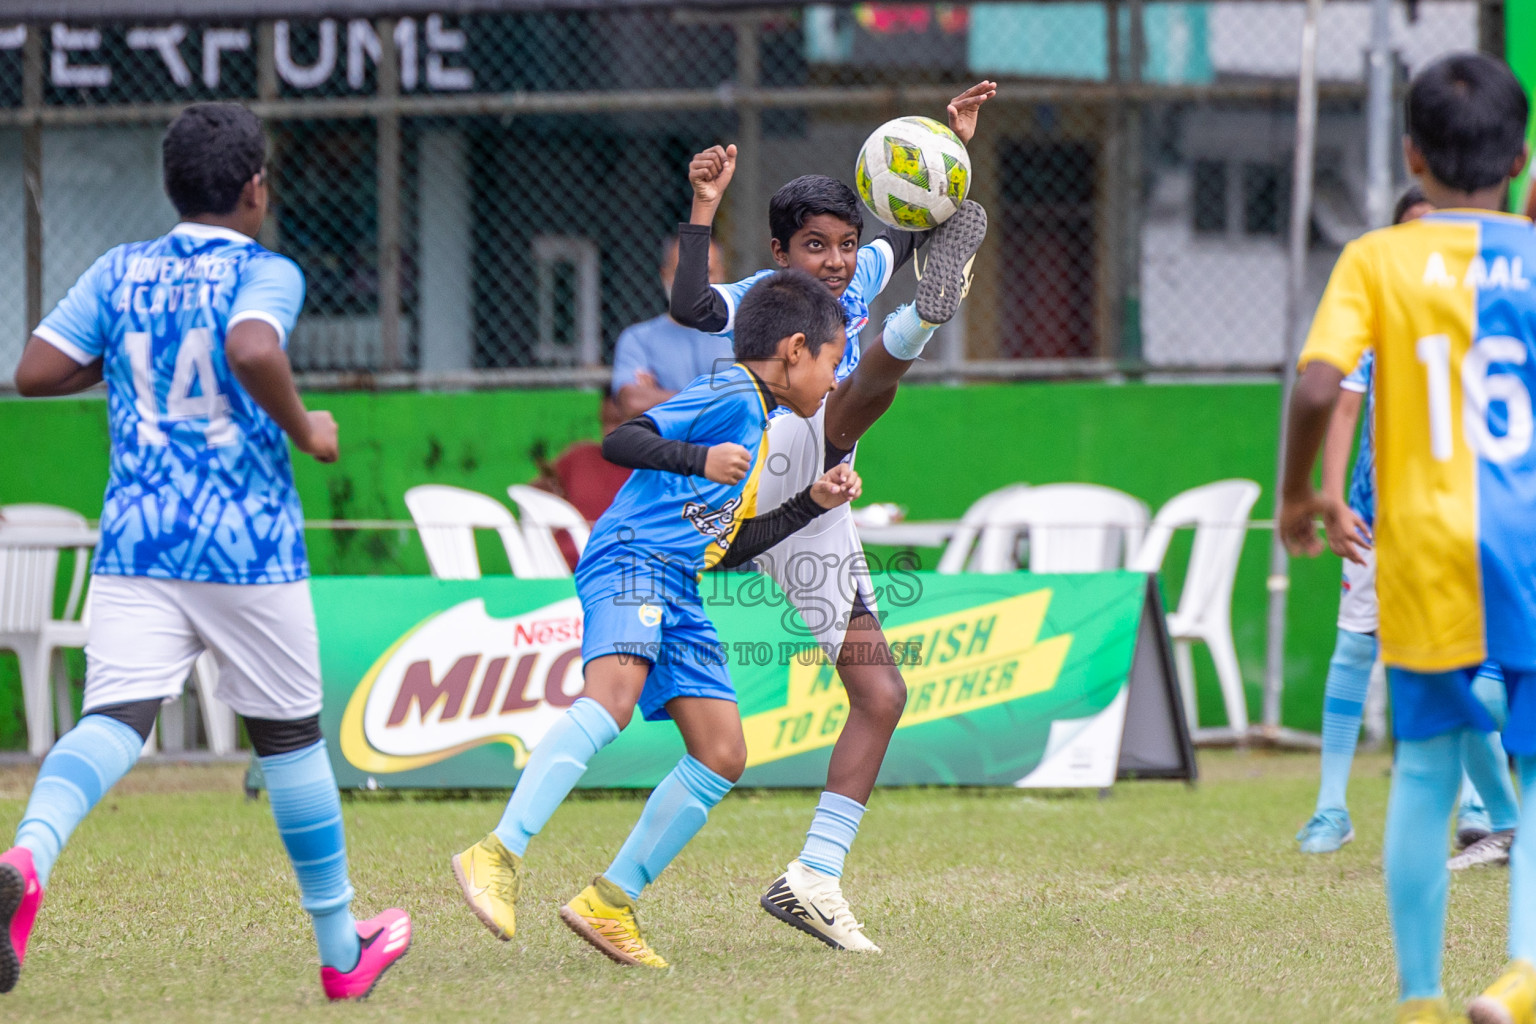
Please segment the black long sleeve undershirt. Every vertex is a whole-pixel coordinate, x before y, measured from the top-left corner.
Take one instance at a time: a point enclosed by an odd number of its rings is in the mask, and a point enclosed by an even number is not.
[[[660,435],[655,423],[646,416],[642,415],[622,424],[607,435],[602,442],[602,456],[610,463],[632,469],[651,469],[686,476],[704,476],[708,450],[707,446],[665,438]]]
[[[743,521],[725,554],[711,569],[715,571],[735,568],[745,564],[797,531],[828,510],[816,503],[808,487],[769,512]]]
[[[719,332],[729,324],[729,310],[724,298],[709,285],[708,271],[711,230],[707,225],[679,224],[678,264],[670,300],[670,315],[679,323],[705,332]],[[910,232],[887,227],[877,238],[885,240],[892,252],[894,259],[892,273],[901,268],[926,241],[931,232]]]
[[[611,463],[633,469],[650,469],[681,475],[703,476],[708,452],[707,446],[661,437],[654,422],[643,415],[622,424],[608,435],[602,443],[602,456]],[[827,510],[812,500],[809,487],[770,512],[743,520],[726,554],[713,568],[729,569],[741,566],[803,527]]]
[[[678,263],[670,299],[670,315],[679,323],[705,332],[715,332],[724,329],[728,322],[728,311],[724,298],[710,286],[708,269],[711,230],[707,225],[679,224]]]

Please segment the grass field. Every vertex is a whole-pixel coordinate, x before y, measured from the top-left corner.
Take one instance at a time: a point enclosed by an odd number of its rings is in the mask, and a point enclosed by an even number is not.
[[[734,794],[642,902],[642,924],[674,968],[666,973],[617,968],[572,936],[553,909],[605,865],[640,809],[634,797],[590,796],[563,807],[533,848],[518,933],[511,943],[496,943],[462,905],[447,865],[449,856],[484,833],[499,815],[500,800],[357,799],[345,804],[359,912],[404,905],[417,921],[414,948],[364,1005],[328,1007],[319,991],[314,949],[266,806],[239,796],[239,768],[149,765],[136,770],[82,826],[56,869],[20,985],[0,1003],[0,1020],[245,1021],[375,1020],[892,1021],[1342,1022],[1391,1020],[1394,972],[1379,872],[1388,762],[1380,754],[1360,758],[1351,794],[1359,840],[1335,856],[1296,855],[1291,836],[1311,808],[1316,764],[1311,756],[1239,753],[1204,754],[1198,788],[1168,783],[1121,783],[1110,795],[922,790],[878,792],[851,859],[844,887],[884,956],[838,955],[763,914],[756,898],[799,846],[814,797],[804,792]],[[1503,963],[1505,872],[1485,869],[1456,878],[1452,891],[1446,987],[1455,999],[1475,993]],[[31,769],[0,769],[0,827],[8,837],[22,811]]]

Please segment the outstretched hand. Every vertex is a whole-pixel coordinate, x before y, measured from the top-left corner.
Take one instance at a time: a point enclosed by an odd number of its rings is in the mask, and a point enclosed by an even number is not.
[[[733,176],[736,164],[737,147],[733,144],[725,147],[714,146],[694,156],[689,165],[689,180],[694,192],[695,204],[715,205],[719,203]]]
[[[862,491],[861,479],[851,466],[845,463],[839,463],[827,472],[811,486],[811,497],[821,508],[829,510],[857,499]]]
[[[995,82],[985,80],[969,88],[951,100],[947,108],[949,125],[963,143],[968,144],[975,133],[979,111],[981,105],[996,95],[997,86]]]

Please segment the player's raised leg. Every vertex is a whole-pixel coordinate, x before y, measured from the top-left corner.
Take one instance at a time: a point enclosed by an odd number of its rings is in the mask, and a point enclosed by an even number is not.
[[[863,934],[863,926],[855,917],[840,888],[844,862],[855,839],[887,749],[905,706],[906,688],[879,623],[860,603],[855,609],[836,666],[849,698],[849,714],[830,757],[827,788],[821,795],[802,852],[759,900],[766,912],[835,948],[859,952],[880,952],[880,948]]]
[[[666,711],[678,725],[688,752],[650,795],[638,821],[608,869],[560,909],[560,916],[570,929],[614,961],[629,966],[668,967],[667,963],[649,944],[641,933],[636,907],[644,888],[656,879],[706,823],[710,810],[720,802],[743,773],[748,755],[735,700],[679,696],[665,702]]]
[[[592,755],[613,741],[628,723],[651,668],[649,660],[611,653],[586,663],[584,694],[535,746],[494,831],[451,860],[454,875],[471,910],[501,940],[511,939],[516,927],[516,903],[521,891],[524,857],[531,838],[539,833],[585,772]],[[600,623],[591,621],[587,632],[594,635]]]
[[[880,339],[865,349],[858,365],[827,400],[826,418],[827,439],[838,448],[848,451],[891,405],[900,381],[940,326],[953,318],[970,286],[974,260],[987,232],[987,214],[980,205],[968,199],[953,216],[933,231],[925,248],[915,256],[919,277],[914,302],[904,305],[887,318]]]

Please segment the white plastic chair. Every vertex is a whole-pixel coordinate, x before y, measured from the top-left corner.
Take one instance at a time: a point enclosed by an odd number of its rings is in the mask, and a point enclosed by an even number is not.
[[[29,754],[44,756],[55,740],[55,711],[66,728],[72,716],[67,685],[51,686],[55,651],[86,646],[86,621],[76,617],[81,608],[90,551],[99,537],[84,517],[69,509],[50,505],[18,504],[0,508],[0,619],[0,649],[15,650],[19,661]],[[74,549],[74,571],[62,619],[52,618],[60,551]]]
[[[1251,510],[1261,492],[1260,485],[1248,479],[1232,479],[1212,483],[1177,494],[1160,508],[1143,544],[1128,567],[1136,571],[1154,573],[1160,569],[1175,529],[1194,526],[1195,532],[1185,580],[1177,609],[1168,615],[1168,629],[1174,641],[1176,667],[1192,734],[1198,728],[1198,710],[1195,696],[1192,645],[1195,640],[1206,644],[1215,665],[1230,729],[1241,735],[1249,725],[1243,681],[1235,650],[1231,621],[1232,592]]]
[[[1102,572],[1122,567],[1141,544],[1148,517],[1147,507],[1139,499],[1120,491],[1098,485],[1062,483],[1032,487],[1023,492],[1002,497],[988,509],[973,561],[976,571],[988,573],[1010,572],[1018,567],[1016,552],[1021,534],[1028,534],[1028,570],[1038,573]]]
[[[1013,497],[1029,490],[1029,485],[1019,482],[981,496],[963,514],[960,524],[950,538],[936,567],[937,572],[943,574],[956,574],[966,571],[978,571],[977,561],[980,551],[975,548],[976,542],[993,508]]]
[[[537,575],[549,578],[568,577],[571,572],[554,534],[555,530],[564,530],[571,536],[579,556],[584,550],[590,534],[590,526],[580,512],[567,501],[553,494],[528,485],[510,485],[508,489],[509,498],[517,505],[522,535],[535,565]]]
[[[538,577],[540,573],[510,510],[495,499],[475,491],[446,485],[422,485],[408,489],[405,502],[420,535],[433,576],[440,579],[472,580],[482,578],[473,532],[476,528],[496,530],[502,541],[513,575],[520,577]]]

